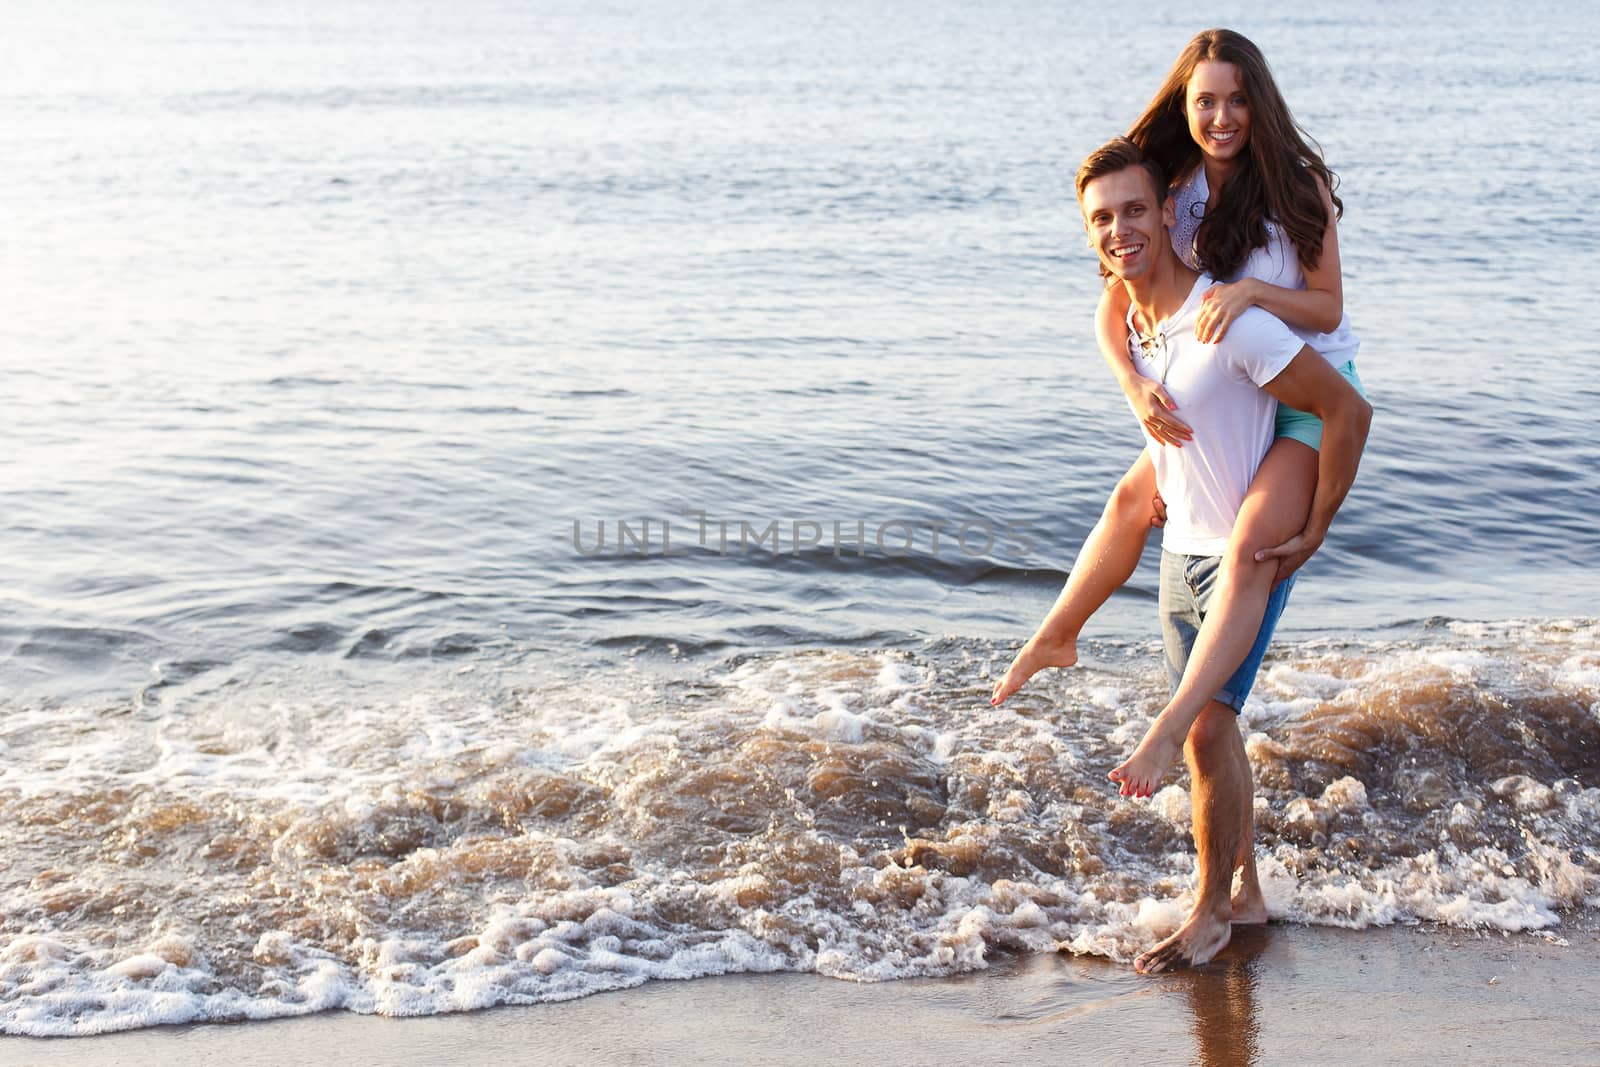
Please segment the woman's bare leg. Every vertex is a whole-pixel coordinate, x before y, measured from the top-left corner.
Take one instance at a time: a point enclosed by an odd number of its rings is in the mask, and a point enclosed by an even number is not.
[[[1255,562],[1254,551],[1286,541],[1304,528],[1317,478],[1318,452],[1303,443],[1286,438],[1275,441],[1260,466],[1243,503],[1218,576],[1218,584],[1177,691],[1153,723],[1133,755],[1108,774],[1126,796],[1149,796],[1181,752],[1192,723],[1246,657],[1256,638],[1276,576],[1277,561]]]
[[[1099,521],[1092,529],[1070,571],[1068,581],[1032,638],[1027,642],[992,691],[991,704],[997,705],[1021,688],[1032,675],[1045,667],[1068,667],[1076,664],[1076,638],[1088,619],[1135,572],[1155,516],[1156,483],[1153,465],[1144,451],[1113,490]]]

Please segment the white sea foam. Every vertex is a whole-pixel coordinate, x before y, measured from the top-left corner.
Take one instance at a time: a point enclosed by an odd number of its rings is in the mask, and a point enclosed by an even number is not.
[[[1103,771],[1141,736],[1165,691],[1155,672],[1145,688],[1084,668],[1040,678],[1037,695],[997,708],[939,692],[940,665],[895,654],[832,651],[748,659],[680,705],[669,687],[595,692],[553,687],[498,702],[439,690],[354,707],[279,700],[217,721],[170,711],[110,724],[92,707],[7,718],[0,797],[51,823],[57,844],[85,835],[81,859],[59,857],[0,889],[0,914],[42,917],[0,948],[0,1031],[36,1034],[89,1033],[169,1022],[290,1015],[331,1008],[402,1015],[564,999],[652,980],[747,971],[799,970],[868,981],[984,968],[997,952],[1068,950],[1128,960],[1179,924],[1191,899],[1190,796],[1180,776],[1143,803],[1115,801]],[[1348,926],[1424,921],[1511,931],[1547,930],[1600,897],[1600,791],[1570,772],[1453,778],[1448,768],[1370,762],[1361,747],[1393,729],[1415,755],[1449,741],[1455,726],[1426,705],[1439,692],[1508,703],[1526,691],[1590,707],[1588,651],[1556,641],[1545,659],[1497,646],[1490,630],[1465,649],[1394,646],[1299,655],[1287,650],[1245,712],[1246,748],[1258,772],[1259,865],[1269,913],[1277,919]],[[162,889],[140,872],[140,847],[218,860],[195,868],[196,891],[172,897],[147,938],[110,910]],[[216,941],[218,908],[250,923],[236,945]],[[12,853],[33,854],[12,820]]]

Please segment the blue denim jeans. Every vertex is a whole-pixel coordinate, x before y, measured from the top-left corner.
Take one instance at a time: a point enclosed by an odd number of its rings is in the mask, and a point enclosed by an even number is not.
[[[1193,556],[1162,551],[1159,594],[1159,607],[1170,690],[1176,691],[1214,592],[1222,561],[1220,556]],[[1240,666],[1213,698],[1238,713],[1248,697],[1278,621],[1287,602],[1297,574],[1278,585],[1270,595],[1264,617],[1254,643]]]

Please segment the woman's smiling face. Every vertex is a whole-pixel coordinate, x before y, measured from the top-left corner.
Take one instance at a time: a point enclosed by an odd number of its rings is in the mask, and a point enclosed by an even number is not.
[[[1194,141],[1208,159],[1219,162],[1231,162],[1247,148],[1250,130],[1250,109],[1238,68],[1231,63],[1206,59],[1197,65],[1188,82],[1185,103],[1189,131]]]

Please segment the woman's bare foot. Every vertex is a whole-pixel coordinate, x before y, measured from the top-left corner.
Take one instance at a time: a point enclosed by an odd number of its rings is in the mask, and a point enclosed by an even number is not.
[[[1135,970],[1144,974],[1156,974],[1186,966],[1197,966],[1210,961],[1226,946],[1231,935],[1231,928],[1227,918],[1207,913],[1196,912],[1170,937],[1136,959]]]
[[[1077,661],[1075,637],[1053,642],[1041,642],[1036,635],[1026,643],[1013,660],[1007,672],[993,688],[990,701],[992,706],[997,706],[1020,689],[1039,670],[1050,667],[1063,668],[1074,666]]]
[[[1120,795],[1126,797],[1149,797],[1153,794],[1162,777],[1182,753],[1182,739],[1175,741],[1161,733],[1158,723],[1152,725],[1130,758],[1107,773],[1109,779],[1120,784]]]

